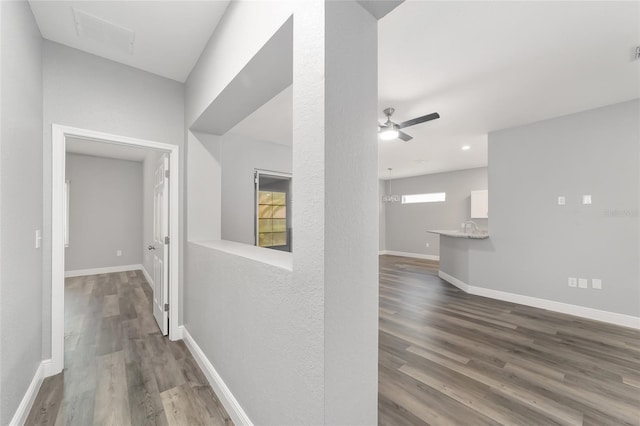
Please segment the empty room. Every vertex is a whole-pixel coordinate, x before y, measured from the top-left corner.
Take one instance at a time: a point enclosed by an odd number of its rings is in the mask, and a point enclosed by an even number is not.
[[[569,425],[640,425],[640,3],[635,1],[569,2],[303,0],[121,1],[15,1],[0,1],[0,425]]]

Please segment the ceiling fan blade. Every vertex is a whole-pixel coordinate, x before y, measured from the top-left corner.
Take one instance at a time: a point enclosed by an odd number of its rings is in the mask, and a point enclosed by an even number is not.
[[[412,119],[398,124],[398,128],[402,129],[411,126],[421,123],[433,120],[440,118],[440,115],[436,112],[437,113],[432,113],[427,115]]]
[[[398,138],[406,142],[411,140],[413,137],[401,131],[399,131]]]

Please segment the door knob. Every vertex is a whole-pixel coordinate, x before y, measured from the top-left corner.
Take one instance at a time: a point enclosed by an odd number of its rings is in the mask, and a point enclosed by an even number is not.
[[[148,247],[149,252],[150,251],[157,249],[153,246],[151,245],[150,245]]]

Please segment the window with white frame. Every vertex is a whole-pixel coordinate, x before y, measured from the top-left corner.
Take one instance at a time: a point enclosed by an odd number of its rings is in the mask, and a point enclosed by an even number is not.
[[[437,193],[429,193],[419,194],[403,195],[401,200],[402,204],[425,203],[438,202],[442,202],[446,201],[446,192],[439,192]]]

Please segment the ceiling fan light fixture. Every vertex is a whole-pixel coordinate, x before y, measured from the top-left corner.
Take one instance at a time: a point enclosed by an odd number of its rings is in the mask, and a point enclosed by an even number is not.
[[[389,127],[389,128],[382,129],[379,133],[379,135],[380,139],[385,140],[390,140],[398,138],[399,134],[399,131],[393,127]]]

